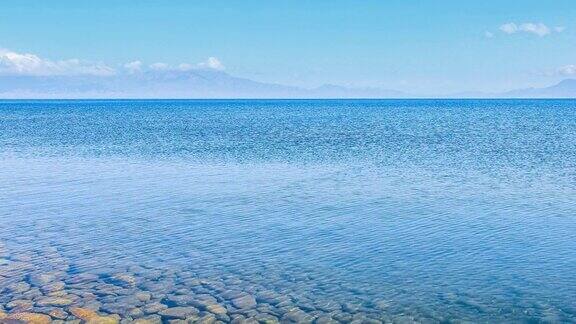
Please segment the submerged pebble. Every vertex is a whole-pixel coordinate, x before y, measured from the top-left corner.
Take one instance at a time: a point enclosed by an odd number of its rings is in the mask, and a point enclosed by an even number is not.
[[[19,312],[21,313],[16,313],[10,314],[5,317],[5,319],[22,321],[26,323],[33,324],[47,324],[51,323],[51,319],[50,316],[43,314],[34,313],[26,312]]]
[[[254,297],[250,295],[243,295],[245,296],[238,297],[232,300],[232,304],[236,307],[242,309],[247,309],[252,308],[256,306],[256,301]]]

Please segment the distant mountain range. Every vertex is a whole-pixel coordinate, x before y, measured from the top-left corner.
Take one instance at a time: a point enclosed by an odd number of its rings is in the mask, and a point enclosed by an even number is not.
[[[504,93],[503,96],[507,97],[522,98],[576,98],[576,79],[566,79],[555,85],[549,87],[541,88],[531,88],[515,90]]]
[[[409,98],[430,97],[392,90],[375,88],[353,88],[334,85],[325,85],[311,89],[254,81],[249,79],[236,77],[222,71],[211,69],[196,69],[184,71],[177,70],[155,71],[147,71],[138,73],[107,76],[81,75],[40,76],[26,75],[0,75],[0,98],[14,99],[19,98]],[[502,93],[460,93],[441,97],[460,98],[576,98],[576,80],[568,79],[550,87],[521,89]]]
[[[566,79],[552,86],[541,88],[531,88],[519,89],[500,93],[468,92],[458,93],[448,96],[452,98],[576,98],[576,79]]]
[[[313,89],[308,89],[283,85],[259,82],[244,78],[235,77],[225,72],[211,69],[197,69],[186,71],[171,70],[165,71],[148,71],[136,74],[130,74],[107,76],[93,76],[89,75],[71,76],[0,76],[0,98],[374,98],[407,97],[403,92],[373,88],[350,88],[333,85],[326,85]]]

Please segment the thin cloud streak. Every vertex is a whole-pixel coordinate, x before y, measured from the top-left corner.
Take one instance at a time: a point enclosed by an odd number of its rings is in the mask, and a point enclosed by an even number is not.
[[[552,33],[560,33],[564,31],[565,27],[557,27],[551,28],[541,22],[537,23],[528,22],[526,23],[517,24],[513,22],[509,22],[504,24],[499,27],[499,30],[504,33],[510,35],[520,33],[526,33],[536,35],[542,37],[549,35]]]
[[[145,67],[143,62],[137,60],[121,65],[118,69],[100,62],[92,62],[75,58],[62,60],[54,60],[43,58],[35,54],[29,53],[21,53],[14,51],[0,48],[0,75],[43,76],[77,76],[81,75],[94,76],[111,76],[124,73],[131,74],[143,72],[146,70],[153,71],[187,71],[201,69],[205,69],[221,71],[225,70],[225,67],[219,59],[215,57],[210,57],[205,61],[196,64],[182,63],[175,67],[165,63],[159,62],[151,64]]]

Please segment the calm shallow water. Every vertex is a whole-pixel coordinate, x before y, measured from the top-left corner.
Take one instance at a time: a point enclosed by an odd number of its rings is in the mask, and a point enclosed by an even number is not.
[[[151,322],[171,319],[245,321],[388,322],[576,322],[576,102],[567,100],[503,101],[446,100],[320,101],[1,101],[0,108],[0,302],[6,313],[32,312],[49,314],[57,320],[56,309],[65,311],[60,318],[75,319],[71,307],[97,310],[99,315],[118,314],[124,321],[145,319]]]

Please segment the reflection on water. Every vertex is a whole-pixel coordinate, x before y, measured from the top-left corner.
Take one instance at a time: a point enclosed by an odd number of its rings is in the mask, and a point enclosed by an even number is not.
[[[574,266],[576,259],[576,113],[573,101],[72,101],[36,102],[0,102],[0,315],[25,321],[78,320],[104,323],[125,322],[156,323],[180,320],[191,322],[365,322],[520,321],[565,322],[576,321]]]

